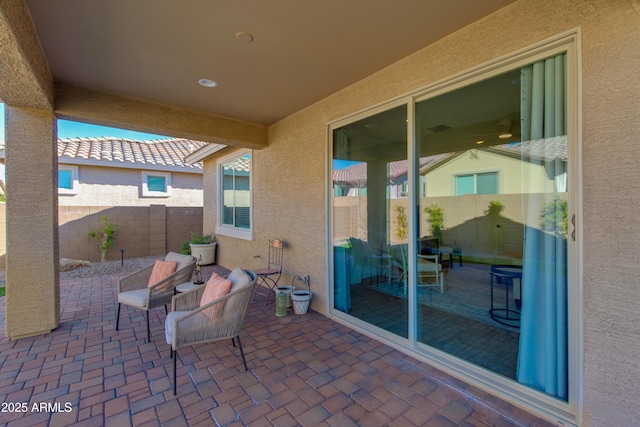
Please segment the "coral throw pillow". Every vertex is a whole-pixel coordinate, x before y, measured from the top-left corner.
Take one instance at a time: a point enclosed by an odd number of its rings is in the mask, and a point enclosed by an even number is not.
[[[229,293],[231,286],[231,281],[223,278],[214,272],[207,283],[201,299],[200,305],[201,307]],[[206,313],[212,320],[217,318],[221,315],[222,305],[215,305],[212,310]]]
[[[168,261],[156,260],[148,283],[148,287],[151,287],[172,274],[176,271],[177,266],[178,262]]]

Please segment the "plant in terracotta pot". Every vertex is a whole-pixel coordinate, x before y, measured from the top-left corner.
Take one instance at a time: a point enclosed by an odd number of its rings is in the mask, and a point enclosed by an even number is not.
[[[182,243],[182,254],[190,254],[197,258],[201,258],[201,264],[204,265],[213,264],[215,261],[215,257],[217,245],[217,238],[213,233],[205,234],[196,232],[192,232],[189,240]]]

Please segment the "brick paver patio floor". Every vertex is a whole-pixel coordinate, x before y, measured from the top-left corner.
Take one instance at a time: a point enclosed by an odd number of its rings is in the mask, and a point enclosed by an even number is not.
[[[151,313],[152,341],[147,344],[144,312],[123,306],[120,331],[115,331],[115,276],[61,281],[61,320],[58,329],[46,335],[12,341],[4,337],[4,296],[0,303],[0,426],[64,426],[75,425],[98,426],[312,426],[552,426],[545,421],[313,311],[303,315],[276,316],[273,300],[265,307],[261,296],[252,301],[242,335],[249,371],[245,373],[236,349],[227,341],[180,350],[178,362],[178,397],[172,395],[170,347],[165,343],[163,330],[164,310],[158,308]]]

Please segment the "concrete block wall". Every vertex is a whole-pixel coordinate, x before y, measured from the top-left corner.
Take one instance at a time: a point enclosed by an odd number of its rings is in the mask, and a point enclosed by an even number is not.
[[[99,217],[106,214],[110,221],[120,224],[115,236],[115,243],[107,253],[107,260],[116,260],[121,258],[120,249],[125,249],[125,258],[162,254],[171,251],[180,251],[181,242],[189,238],[191,231],[202,231],[202,208],[184,207],[167,207],[163,205],[153,205],[151,206],[103,207],[79,206],[60,206],[59,211],[59,227],[60,257],[75,259],[94,261],[99,259],[99,241],[88,236],[89,229],[102,229],[103,224]],[[0,252],[2,259],[4,252]]]
[[[165,233],[167,251],[171,251],[180,252],[182,242],[188,239],[192,232],[197,232],[214,233],[214,224],[203,225],[203,207],[166,207],[166,235]]]
[[[106,214],[111,221],[119,224],[114,246],[108,251],[107,260],[118,260],[121,256],[120,249],[125,249],[125,258],[163,254],[169,251],[180,252],[182,242],[188,239],[191,233],[203,231],[203,207],[179,207],[159,205],[149,206],[121,206],[115,207],[93,206],[58,206],[59,257],[96,262],[100,257],[98,240],[87,235],[92,228],[100,229],[103,224],[99,217]],[[0,201],[0,271],[6,271],[6,204]],[[204,229],[205,232],[213,232],[213,225]]]

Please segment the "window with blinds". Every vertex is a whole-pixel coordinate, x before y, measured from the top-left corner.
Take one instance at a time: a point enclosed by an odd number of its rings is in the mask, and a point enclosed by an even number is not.
[[[249,152],[237,157],[235,157],[219,163],[220,178],[221,186],[220,225],[242,229],[251,229],[251,196],[250,192],[251,188],[250,181],[251,166]]]

